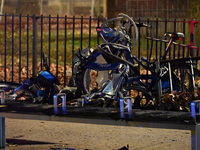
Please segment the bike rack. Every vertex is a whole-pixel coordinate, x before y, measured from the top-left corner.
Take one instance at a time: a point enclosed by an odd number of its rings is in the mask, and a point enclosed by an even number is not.
[[[120,118],[125,118],[125,113],[124,108],[125,110],[124,105],[124,100],[128,100],[128,106],[127,104],[128,114],[129,118],[132,118],[132,101],[131,97],[123,97],[125,98],[120,98]]]
[[[62,113],[65,114],[66,114],[66,94],[64,93],[57,93],[59,94],[55,94],[54,97],[54,110],[55,114],[58,114],[58,97],[61,97],[62,99]]]
[[[197,121],[196,116],[199,115],[200,115],[200,100],[196,100],[192,102],[191,101],[190,107],[191,105],[191,116],[193,119],[194,124],[195,122],[194,130],[192,130],[192,149],[193,150],[193,149],[196,150],[200,149],[200,141],[199,143],[200,139],[200,123]],[[196,109],[198,106],[198,110]],[[198,111],[196,114],[196,110]]]
[[[1,104],[4,104],[5,102],[5,91],[4,90],[0,90],[1,96]]]
[[[190,105],[191,107],[191,115],[194,120],[195,125],[196,124],[199,124],[196,119],[196,106],[199,106],[198,107],[198,115],[200,115],[200,105],[199,107],[200,103],[200,100],[194,100],[196,101],[192,101]],[[199,105],[197,105],[197,104],[198,104]]]

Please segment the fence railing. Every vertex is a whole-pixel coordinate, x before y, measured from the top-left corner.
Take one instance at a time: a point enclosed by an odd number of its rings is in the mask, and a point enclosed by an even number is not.
[[[146,22],[151,27],[149,28],[139,30],[141,35],[143,35],[146,37],[140,37],[139,41],[140,43],[138,46],[138,51],[136,52],[138,56],[138,57],[145,56],[150,60],[151,59],[160,59],[161,57],[164,53],[168,43],[168,38],[163,35],[167,32],[180,32],[184,33],[185,37],[180,41],[174,42],[172,47],[166,57],[169,60],[179,59],[184,58],[193,57],[196,63],[195,67],[200,67],[199,61],[200,57],[199,53],[200,49],[197,45],[200,45],[200,42],[198,34],[200,30],[196,25],[200,22],[200,21],[190,20],[189,21],[185,20],[175,20],[177,19],[171,20],[160,20],[158,19],[154,20],[150,20],[146,19],[148,20],[138,20],[141,22]],[[146,43],[140,41],[143,41],[146,40]]]
[[[83,49],[89,46],[95,48],[97,44],[99,44],[100,40],[96,33],[96,27],[100,26],[104,18],[79,17],[57,16],[38,16],[8,15],[6,14],[1,16],[0,27],[0,80],[5,81],[18,82],[18,83],[38,73],[42,67],[42,51],[48,56],[48,62],[51,68],[51,72],[57,77],[58,77],[63,86],[67,85],[69,81],[69,76],[71,75],[72,57],[74,52],[78,49]],[[138,19],[137,22],[144,22],[150,25],[152,28],[139,28],[139,42],[136,47],[133,48],[133,54],[140,58],[142,56],[146,56],[149,60],[153,57],[158,58],[162,53],[166,45],[166,40],[163,36],[165,32],[182,32],[186,35],[181,43],[174,45],[169,58],[174,59],[184,57],[188,57],[191,53],[191,48],[193,49],[194,57],[199,56],[199,48],[195,47],[188,47],[191,41],[190,22],[185,20],[181,21],[173,20],[142,20]],[[149,39],[145,38],[147,37],[152,37]]]
[[[48,56],[48,63],[51,64],[53,72],[56,76],[62,79],[61,83],[67,83],[67,71],[71,67],[71,63],[73,51],[79,48],[82,49],[88,46],[93,47],[100,41],[96,33],[96,27],[100,25],[100,22],[102,22],[102,18],[92,18],[90,17],[86,18],[82,17],[76,18],[75,16],[71,17],[63,16],[65,17],[55,16],[57,17],[47,16],[32,16],[12,15],[8,15],[4,14],[0,23],[0,50],[0,63],[1,71],[0,80],[6,81],[19,82],[32,76],[36,75],[42,66],[42,51]]]

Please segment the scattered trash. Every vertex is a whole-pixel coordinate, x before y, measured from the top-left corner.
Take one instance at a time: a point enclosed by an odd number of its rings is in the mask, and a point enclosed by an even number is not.
[[[129,150],[129,145],[125,146],[117,150]]]
[[[17,136],[13,136],[14,140],[16,138],[20,138],[26,136],[24,135],[19,135]]]
[[[51,148],[49,149],[56,150],[74,150],[76,149],[70,148]]]
[[[66,145],[55,145],[55,147],[52,147],[49,149],[54,150],[76,150],[73,148],[66,148]]]
[[[16,144],[10,144],[6,143],[6,146],[11,147],[19,146]],[[0,148],[0,150],[1,150],[1,149]]]

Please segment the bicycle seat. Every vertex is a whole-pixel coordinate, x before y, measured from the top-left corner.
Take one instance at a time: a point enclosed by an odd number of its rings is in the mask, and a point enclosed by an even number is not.
[[[174,39],[175,40],[182,40],[180,39],[184,38],[184,34],[180,32],[173,32],[175,33],[169,32],[167,32],[163,35],[165,36],[169,36],[169,37]]]

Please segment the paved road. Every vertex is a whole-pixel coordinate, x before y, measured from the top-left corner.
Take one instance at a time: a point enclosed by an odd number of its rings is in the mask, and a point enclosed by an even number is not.
[[[156,128],[148,128],[138,127],[122,126],[108,125],[92,124],[88,124],[65,122],[48,121],[34,120],[30,120],[14,119],[6,118],[6,132],[7,146],[6,150],[49,150],[54,149],[65,150],[68,148],[72,148],[76,150],[116,150],[124,146],[129,145],[129,150],[176,150],[180,149],[183,150],[191,150],[191,131],[189,130],[162,129]]]

